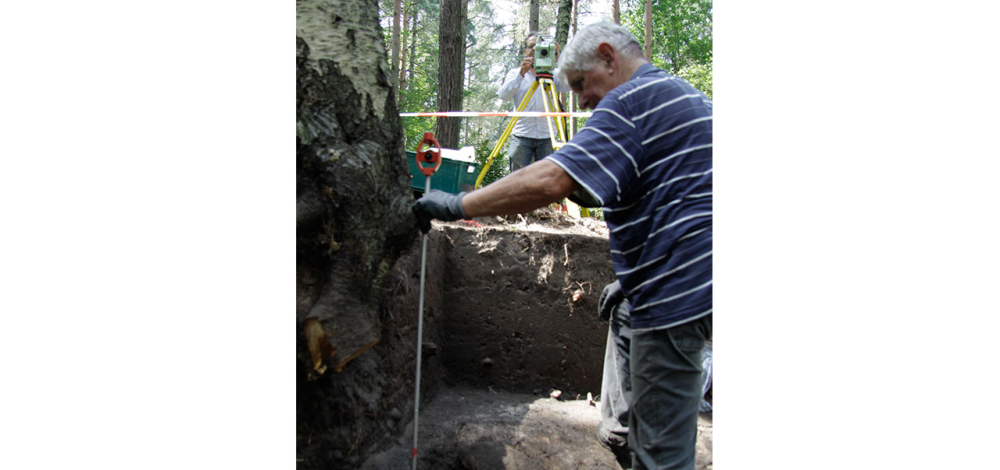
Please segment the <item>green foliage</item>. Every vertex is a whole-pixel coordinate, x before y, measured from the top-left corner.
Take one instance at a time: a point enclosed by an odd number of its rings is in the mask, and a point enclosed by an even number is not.
[[[415,151],[417,146],[423,138],[425,132],[433,132],[435,127],[435,118],[431,117],[408,117],[402,118],[405,142],[404,147],[406,151]]]
[[[707,63],[696,63],[687,66],[678,71],[677,75],[683,78],[687,81],[695,88],[706,94],[709,99],[713,99],[712,94],[712,79],[713,69],[711,55]]]
[[[515,58],[508,50],[507,46],[510,42],[508,25],[498,23],[492,4],[489,0],[469,0],[469,19],[470,25],[466,56],[464,108],[469,111],[493,111],[498,109],[499,100],[498,93],[503,77],[514,65],[507,67],[505,63]],[[468,145],[477,146],[483,139],[491,139],[494,143],[504,131],[505,119],[494,117],[480,118],[463,118],[460,140],[462,146]]]
[[[440,8],[438,0],[403,0],[403,9],[409,5],[411,19],[416,16],[416,27],[411,26],[403,38],[406,46],[406,75],[403,88],[399,92],[397,103],[401,112],[424,112],[436,110],[437,102],[438,34]],[[430,117],[401,117],[405,139],[404,148],[413,151],[422,139],[425,132],[434,132],[436,118]],[[380,0],[380,20],[387,49],[387,60],[391,46],[393,5],[391,0]],[[412,74],[408,72],[411,60],[413,64]]]
[[[656,66],[682,77],[711,97],[712,69],[712,0],[673,0],[654,2],[652,6],[652,63]],[[624,0],[621,24],[633,32],[642,45],[645,35],[645,0]]]
[[[517,104],[510,101],[502,102],[497,95],[503,77],[521,61],[521,43],[528,24],[528,3],[518,4],[511,24],[501,23],[492,0],[469,0],[463,108],[467,111],[513,111]],[[653,4],[653,64],[685,79],[708,96],[712,97],[712,0],[674,0]],[[400,112],[425,112],[437,110],[437,72],[438,68],[440,8],[439,0],[401,0],[404,10],[409,4],[411,21],[416,14],[417,24],[404,33],[403,41],[406,46],[406,78],[398,96]],[[463,118],[458,147],[470,145],[476,148],[481,161],[485,159],[508,123],[510,118]],[[622,0],[622,23],[632,31],[641,42],[644,37],[644,0]],[[402,118],[407,150],[413,150],[426,132],[434,131],[436,118]],[[558,0],[542,0],[539,21],[543,34],[554,34]],[[392,43],[392,0],[379,0],[380,16],[387,52]],[[506,155],[502,152],[492,166],[491,173],[484,179],[488,182],[497,179],[507,170]],[[592,8],[587,0],[582,0],[578,6],[583,13]],[[581,129],[586,120],[579,117],[577,129]],[[413,62],[413,72],[408,73],[411,58]]]
[[[511,26],[497,23],[491,0],[469,0],[467,21],[466,64],[463,103],[464,110],[489,111],[497,109],[499,100],[497,95],[503,75],[514,66],[517,52],[515,41],[509,37]],[[401,112],[431,112],[437,110],[439,45],[438,30],[440,18],[439,0],[403,0],[404,8],[411,1],[411,15],[416,14],[418,26],[411,29],[403,39],[408,45],[406,59],[414,61],[413,74],[408,73],[403,88],[399,91],[398,104]],[[474,144],[487,138],[498,139],[505,125],[504,118],[464,118],[462,124],[459,147]],[[436,118],[419,118],[407,117],[402,119],[407,149],[412,150],[422,138],[425,131],[434,131]],[[392,46],[392,0],[380,0],[380,13],[386,47]]]
[[[482,182],[481,187],[485,186],[507,175],[508,174],[509,164],[506,153],[502,148],[495,157]],[[476,157],[476,161],[480,163],[480,170],[484,165],[493,149],[495,141],[492,142],[488,139],[482,139],[475,145]]]

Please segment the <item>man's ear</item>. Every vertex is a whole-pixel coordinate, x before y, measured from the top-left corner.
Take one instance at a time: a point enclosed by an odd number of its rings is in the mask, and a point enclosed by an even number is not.
[[[597,49],[597,54],[601,61],[608,63],[610,65],[614,63],[615,59],[615,51],[614,47],[607,43],[601,43]]]

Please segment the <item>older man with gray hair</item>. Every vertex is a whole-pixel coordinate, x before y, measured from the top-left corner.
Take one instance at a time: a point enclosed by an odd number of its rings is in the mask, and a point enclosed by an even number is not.
[[[701,348],[712,335],[712,102],[682,79],[658,69],[644,59],[638,41],[627,29],[608,23],[596,23],[583,28],[564,48],[554,75],[578,93],[580,107],[595,110],[584,129],[554,154],[479,190],[455,195],[432,190],[413,205],[421,230],[430,230],[430,219],[450,220],[527,212],[566,197],[602,207],[610,233],[611,258],[624,298],[628,300],[632,335],[630,346],[631,400],[629,404],[628,441],[635,469],[694,469],[698,411],[701,394]]]

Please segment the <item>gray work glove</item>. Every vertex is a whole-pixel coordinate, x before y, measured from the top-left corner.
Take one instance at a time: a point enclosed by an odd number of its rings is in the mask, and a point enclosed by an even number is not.
[[[605,286],[599,299],[598,306],[599,316],[602,320],[609,321],[612,312],[625,300],[623,291],[618,280]]]
[[[593,208],[602,207],[602,204],[587,191],[581,187],[568,196],[566,198],[582,207]]]
[[[467,218],[461,203],[462,199],[466,193],[464,191],[457,194],[452,194],[439,190],[431,190],[413,204],[413,209],[418,221],[418,226],[423,233],[429,232],[431,225],[430,220],[435,219],[446,221],[453,221]]]

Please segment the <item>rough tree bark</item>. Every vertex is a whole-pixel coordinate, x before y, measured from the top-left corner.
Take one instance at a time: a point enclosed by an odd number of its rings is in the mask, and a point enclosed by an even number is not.
[[[571,19],[571,13],[573,6],[574,0],[559,0],[557,13],[556,28],[556,35],[555,40],[560,46],[560,48],[564,48],[568,39]]]
[[[385,432],[371,425],[358,410],[365,409],[365,384],[352,366],[371,346],[382,340],[379,310],[385,291],[383,284],[390,267],[416,236],[401,127],[375,0],[297,0],[296,61],[297,94],[296,111],[296,171],[297,303],[296,307],[297,431],[298,468],[348,468],[362,458],[365,450],[352,445],[357,438]]]
[[[619,25],[621,24],[620,17],[620,9],[619,0],[612,0],[612,4],[613,20],[615,24]]]
[[[440,53],[438,76],[438,111],[462,111],[462,105],[464,77],[466,21],[468,0],[441,0],[441,18],[439,31]],[[445,148],[459,148],[459,133],[461,126],[461,118],[437,118],[435,136],[440,145]]]

